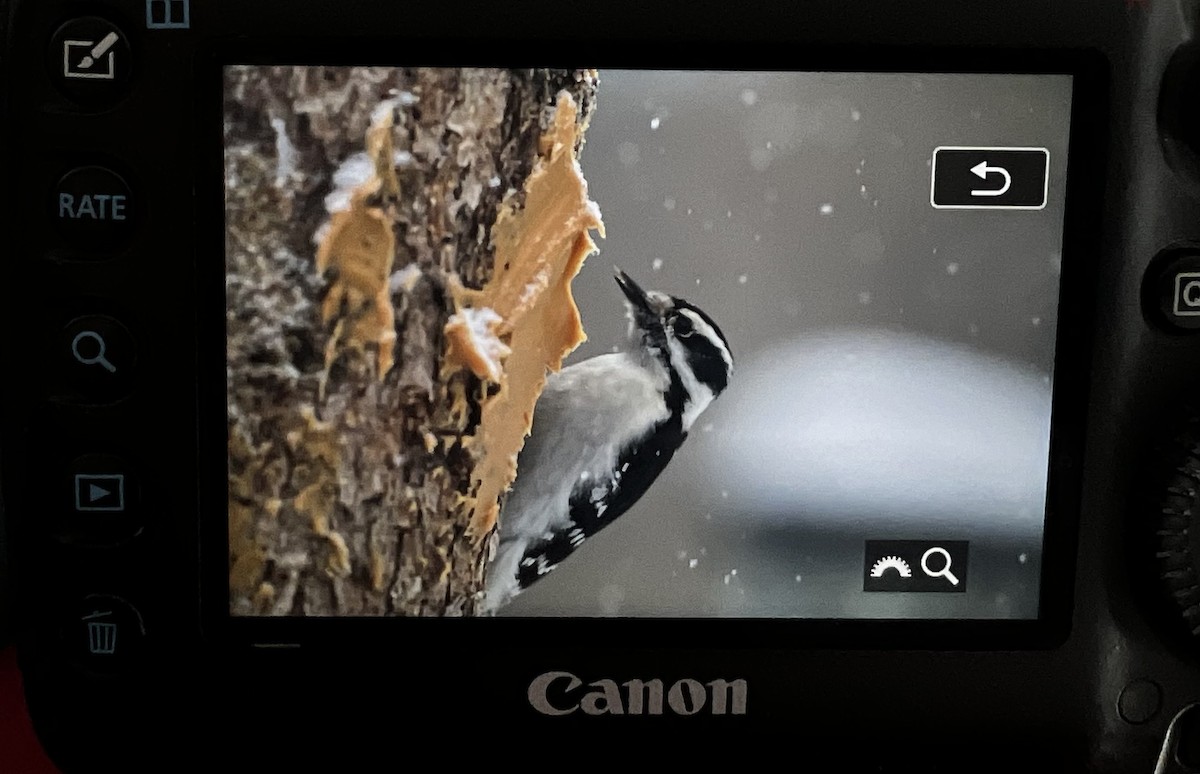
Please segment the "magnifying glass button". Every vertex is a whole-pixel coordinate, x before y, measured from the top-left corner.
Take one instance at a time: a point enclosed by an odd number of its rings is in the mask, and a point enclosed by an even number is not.
[[[91,314],[73,318],[62,328],[56,344],[56,358],[59,365],[53,390],[58,399],[80,403],[110,403],[126,395],[132,386],[137,357],[135,341],[128,328],[117,319],[106,315]]]

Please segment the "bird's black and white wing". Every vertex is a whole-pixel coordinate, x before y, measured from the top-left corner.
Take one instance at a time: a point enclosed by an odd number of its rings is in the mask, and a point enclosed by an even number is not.
[[[501,514],[499,549],[489,570],[484,611],[493,612],[552,569],[582,543],[629,508],[647,490],[672,457],[682,435],[677,414],[668,410],[663,398],[668,386],[668,375],[640,367],[621,367],[621,359],[634,357],[624,352],[589,359],[550,376],[536,406],[531,433],[519,457],[517,478]],[[557,471],[552,479],[538,474],[542,471]],[[560,431],[564,426],[573,429],[569,436]]]

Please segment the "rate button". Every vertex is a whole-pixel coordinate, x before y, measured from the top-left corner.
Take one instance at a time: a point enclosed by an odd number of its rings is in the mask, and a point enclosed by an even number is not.
[[[133,194],[125,180],[116,172],[101,166],[85,166],[70,171],[60,180],[54,190],[50,204],[52,221],[57,232],[65,241],[75,247],[111,247],[125,240],[132,229],[135,212]]]

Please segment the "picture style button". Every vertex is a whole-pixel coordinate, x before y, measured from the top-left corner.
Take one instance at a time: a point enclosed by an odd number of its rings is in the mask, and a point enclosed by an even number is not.
[[[80,248],[110,247],[124,241],[129,235],[134,224],[134,200],[132,191],[124,179],[114,171],[98,166],[87,166],[72,170],[62,177],[53,190],[50,203],[50,214],[55,230],[67,243]]]
[[[132,386],[136,360],[136,347],[131,333],[116,319],[102,315],[88,315],[76,318],[61,329],[54,344],[56,364],[57,383],[54,387],[55,394],[60,398],[82,402],[110,402],[126,395]]]
[[[1040,210],[1046,206],[1049,176],[1049,150],[1041,148],[941,146],[933,151],[931,178],[931,205],[938,209]]]
[[[118,543],[136,536],[141,531],[143,524],[140,515],[140,491],[138,479],[125,460],[118,456],[107,454],[89,454],[78,457],[70,463],[58,487],[62,495],[58,512],[62,515],[55,527],[55,537],[64,542],[85,545],[105,545]]]
[[[59,91],[74,102],[90,107],[100,107],[115,103],[128,89],[133,70],[131,50],[127,39],[120,29],[103,17],[87,16],[66,22],[53,35],[47,56],[47,64],[52,79]]]
[[[141,614],[131,605],[121,598],[104,594],[94,594],[86,597],[75,607],[64,626],[64,643],[77,662],[99,671],[110,671],[124,669],[134,665],[142,657],[146,632]]]

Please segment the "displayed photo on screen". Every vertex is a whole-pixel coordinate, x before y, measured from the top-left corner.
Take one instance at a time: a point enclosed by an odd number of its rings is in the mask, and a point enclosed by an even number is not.
[[[236,616],[478,616],[886,619],[1037,619],[1048,480],[1072,79],[1058,74],[650,71],[228,65],[224,70],[225,247],[228,452],[229,614]]]

